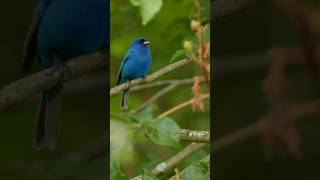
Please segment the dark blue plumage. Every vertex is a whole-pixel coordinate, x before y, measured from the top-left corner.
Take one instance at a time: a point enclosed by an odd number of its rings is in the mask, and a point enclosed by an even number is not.
[[[40,58],[40,70],[59,65],[63,65],[63,62],[78,56],[91,53],[108,46],[109,38],[109,0],[39,0],[35,11],[33,20],[26,39],[24,56],[23,73],[29,70],[35,57]],[[38,149],[45,145],[50,149],[55,149],[56,145],[57,131],[59,112],[60,97],[62,90],[62,84],[60,83],[50,89],[43,92],[38,119],[36,134],[35,145]]]
[[[131,45],[124,58],[122,62],[119,70],[117,84],[126,83],[132,80],[143,77],[149,73],[151,66],[152,60],[150,51],[149,46],[149,41],[144,38],[139,38],[134,41]],[[127,109],[128,107],[128,98],[129,88],[123,91],[123,93],[121,103],[121,108],[123,109]]]

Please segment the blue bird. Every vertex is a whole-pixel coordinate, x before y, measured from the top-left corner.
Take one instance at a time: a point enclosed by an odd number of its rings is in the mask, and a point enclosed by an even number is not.
[[[30,70],[33,60],[37,58],[40,60],[40,71],[52,67],[60,68],[61,76],[61,82],[50,89],[43,91],[40,106],[36,128],[34,145],[36,149],[46,147],[50,150],[54,150],[56,147],[58,128],[60,97],[62,93],[63,70],[64,62],[72,58],[82,55],[91,53],[109,46],[109,0],[38,0],[31,25],[26,38],[24,50],[22,72],[24,73]]]
[[[130,47],[125,56],[120,66],[120,68],[118,74],[117,84],[128,83],[129,81],[129,88],[124,90],[122,95],[121,104],[121,109],[125,109],[125,111],[128,107],[128,98],[130,85],[130,81],[139,78],[146,76],[149,73],[151,66],[152,61],[149,46],[149,42],[147,39],[143,38],[139,38],[134,41],[133,42]]]

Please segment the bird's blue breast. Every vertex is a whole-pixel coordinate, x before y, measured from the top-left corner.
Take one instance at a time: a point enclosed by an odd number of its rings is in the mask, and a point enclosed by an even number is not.
[[[149,48],[145,48],[145,50],[139,51],[140,50],[135,50],[135,48],[130,48],[127,54],[128,58],[128,59],[121,69],[121,81],[122,83],[130,81],[135,79],[140,78],[148,74],[150,70],[151,64],[151,57],[150,53]]]
[[[107,11],[109,5],[107,0],[52,0],[50,4],[43,13],[39,25],[37,35],[37,53],[40,57],[42,61],[42,68],[46,68],[53,65],[53,58],[56,54],[61,60],[67,60],[76,57],[80,55],[92,53],[106,45],[109,28],[107,28],[107,20],[108,16]]]

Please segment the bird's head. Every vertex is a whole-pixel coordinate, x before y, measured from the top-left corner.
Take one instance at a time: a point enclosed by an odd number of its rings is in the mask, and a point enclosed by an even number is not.
[[[139,38],[135,40],[132,44],[132,46],[141,47],[148,47],[148,46],[150,42],[145,38]]]

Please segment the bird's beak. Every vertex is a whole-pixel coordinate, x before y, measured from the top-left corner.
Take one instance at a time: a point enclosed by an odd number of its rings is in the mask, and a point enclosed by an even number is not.
[[[148,40],[146,40],[142,43],[146,45],[150,43]]]

